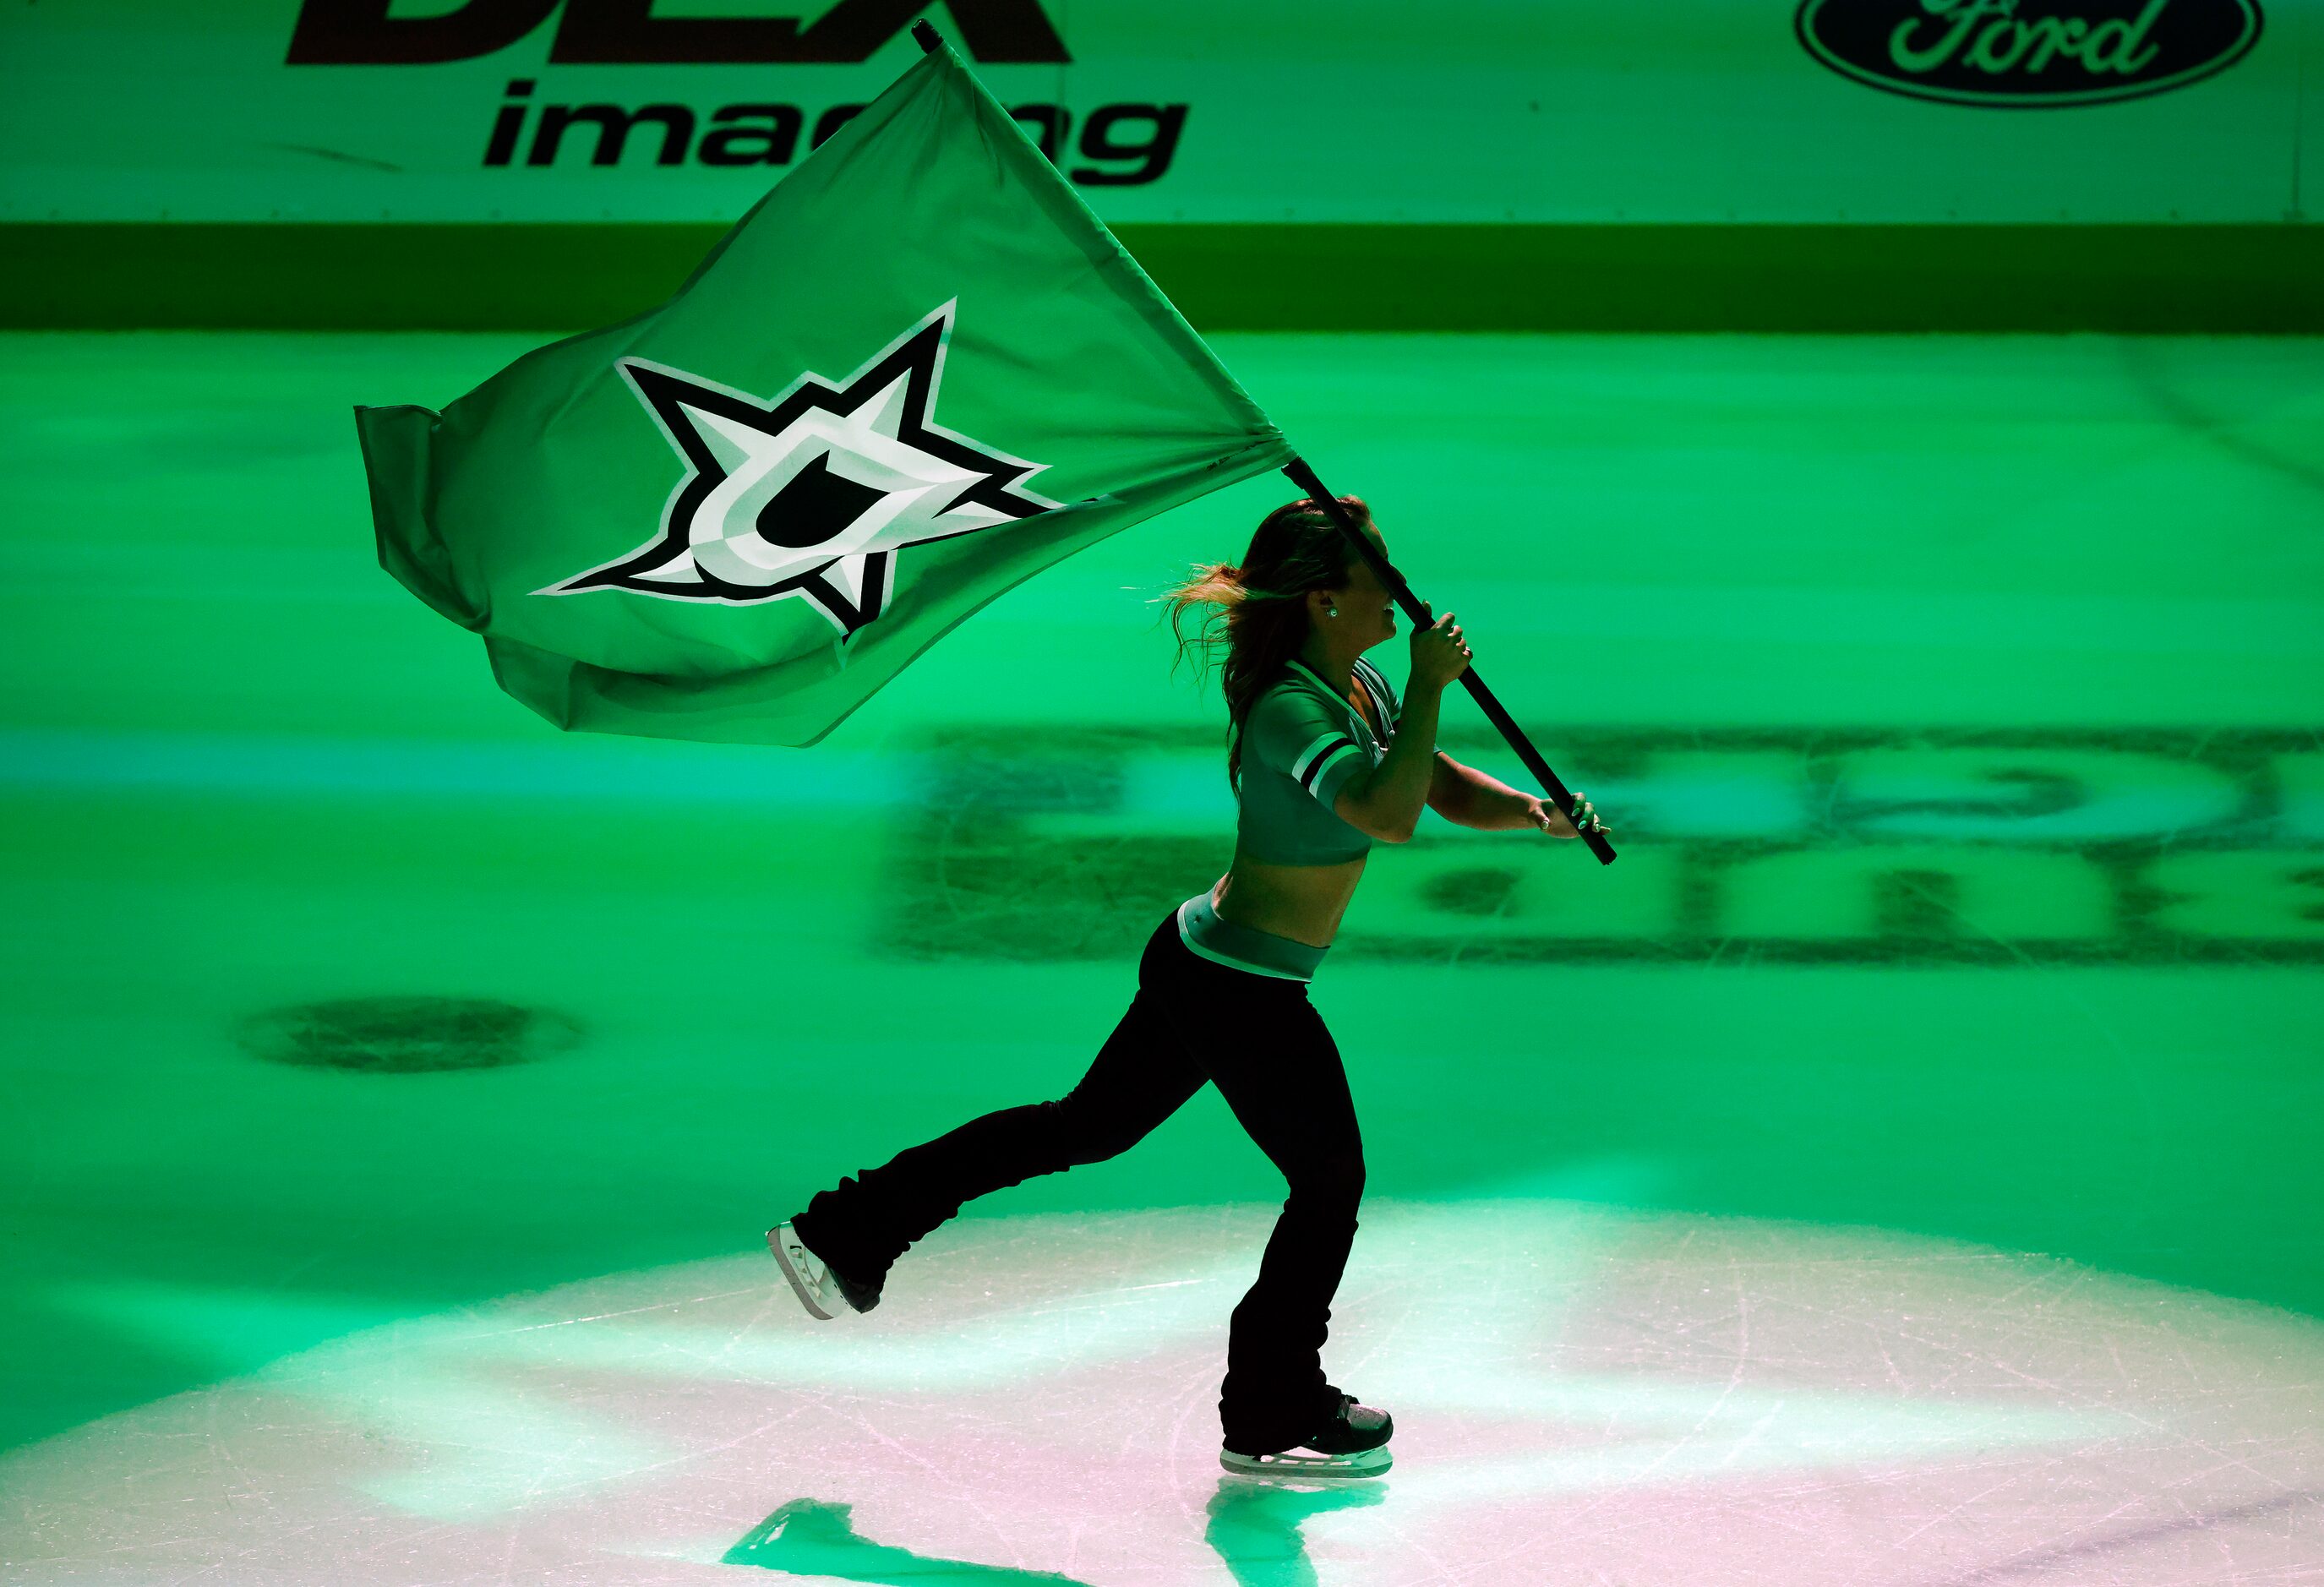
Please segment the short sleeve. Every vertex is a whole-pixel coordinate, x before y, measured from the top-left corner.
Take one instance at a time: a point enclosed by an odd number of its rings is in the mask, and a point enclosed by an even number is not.
[[[1280,687],[1262,696],[1250,713],[1244,752],[1293,780],[1328,810],[1333,809],[1339,791],[1357,774],[1370,768],[1370,759],[1351,734],[1345,711],[1333,709],[1305,687]]]

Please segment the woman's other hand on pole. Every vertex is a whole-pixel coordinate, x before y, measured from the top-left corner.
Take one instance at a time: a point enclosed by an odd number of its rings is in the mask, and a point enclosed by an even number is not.
[[[1575,817],[1579,818],[1580,826],[1552,804],[1535,797],[1530,797],[1526,815],[1539,827],[1552,835],[1569,839],[1580,836],[1582,830],[1594,831],[1610,838],[1613,829],[1602,823],[1582,790],[1573,791]]]

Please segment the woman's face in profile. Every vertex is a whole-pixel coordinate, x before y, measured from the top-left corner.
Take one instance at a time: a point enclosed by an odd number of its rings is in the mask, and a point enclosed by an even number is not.
[[[1359,641],[1360,649],[1368,649],[1395,636],[1397,631],[1395,600],[1368,560],[1359,558],[1350,571],[1348,586],[1340,593],[1339,606],[1341,614],[1334,623],[1347,630]],[[1375,526],[1366,529],[1367,538],[1386,559],[1386,542]]]

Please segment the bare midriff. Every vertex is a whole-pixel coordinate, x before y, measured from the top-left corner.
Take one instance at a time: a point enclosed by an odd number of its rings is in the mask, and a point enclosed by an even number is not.
[[[1319,948],[1330,946],[1370,856],[1328,864],[1279,864],[1251,859],[1238,847],[1229,872],[1212,889],[1213,906],[1222,919]]]
[[[1259,861],[1246,854],[1239,844],[1230,869],[1212,889],[1213,908],[1227,921],[1320,948],[1330,946],[1370,855],[1326,864],[1283,864]],[[1380,737],[1380,730],[1368,700],[1352,695],[1348,701]]]

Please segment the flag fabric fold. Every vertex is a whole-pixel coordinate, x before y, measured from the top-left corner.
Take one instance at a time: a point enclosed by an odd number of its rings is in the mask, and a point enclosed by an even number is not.
[[[1293,457],[1286,441],[1134,261],[947,44],[927,54],[743,215],[668,302],[632,319],[534,349],[438,413],[418,405],[355,408],[383,567],[442,615],[481,634],[500,687],[562,729],[803,747],[815,743],[943,634],[1015,585],[1099,539]]]

